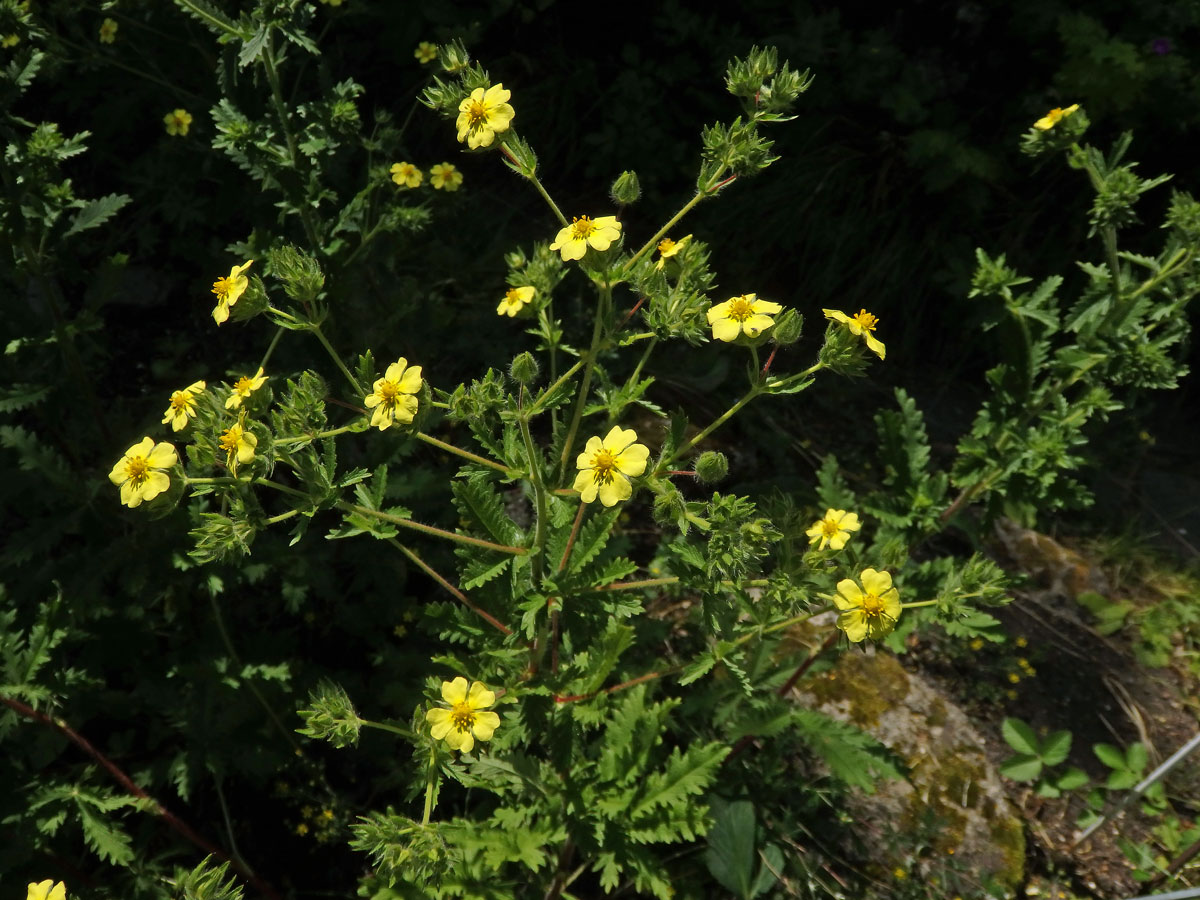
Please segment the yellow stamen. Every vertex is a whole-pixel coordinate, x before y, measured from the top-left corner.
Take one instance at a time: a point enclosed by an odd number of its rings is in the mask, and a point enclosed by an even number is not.
[[[237,425],[233,425],[223,433],[220,439],[220,447],[228,453],[231,453],[237,450],[242,434],[242,428]]]
[[[605,449],[599,451],[593,456],[592,467],[595,473],[594,478],[596,483],[603,484],[613,481],[613,473],[616,466],[616,461],[614,455],[611,451]]]
[[[148,478],[149,472],[149,466],[148,461],[145,457],[139,456],[134,456],[127,461],[126,468],[126,472],[127,478],[133,485],[136,488],[140,487]]]
[[[454,706],[451,712],[450,717],[452,726],[459,732],[468,732],[474,727],[476,719],[476,712],[465,702]]]
[[[595,223],[586,215],[581,217],[573,217],[572,231],[574,240],[584,240],[590,236],[596,229]]]
[[[753,302],[743,297],[731,299],[727,317],[732,320],[741,323],[746,321],[754,315]]]
[[[474,129],[486,124],[489,116],[487,107],[481,101],[475,100],[470,100],[467,112],[469,126]]]
[[[669,253],[674,249],[676,242],[669,238],[664,238],[658,245],[658,249],[661,254],[665,255]]]
[[[212,293],[216,294],[219,300],[226,300],[231,292],[235,289],[236,285],[235,281],[228,277],[223,277],[214,282]]]
[[[824,536],[833,537],[839,532],[840,528],[839,523],[830,518],[825,518],[821,523],[822,532]]]
[[[505,299],[510,304],[515,304],[521,301],[520,293],[518,288],[511,288],[506,292]]]
[[[170,405],[174,410],[179,411],[186,409],[191,403],[192,399],[190,393],[183,391],[175,391],[170,398]]]
[[[878,318],[862,308],[859,313],[852,318],[863,329],[867,331],[874,331],[878,323]]]
[[[386,408],[391,408],[395,405],[401,392],[397,383],[385,380],[380,386],[378,393],[381,399],[381,404]]]

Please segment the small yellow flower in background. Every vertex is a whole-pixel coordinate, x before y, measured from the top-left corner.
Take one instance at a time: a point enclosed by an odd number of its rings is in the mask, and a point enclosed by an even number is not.
[[[1021,678],[1020,674],[1014,673],[1009,673],[1007,677],[1011,683],[1016,684],[1020,682]]]
[[[843,548],[851,536],[850,532],[859,530],[861,525],[855,513],[829,508],[823,518],[814,523],[806,532],[810,539],[810,544],[820,542],[819,550],[824,550],[827,544],[835,551]]]
[[[573,217],[572,224],[564,227],[558,232],[554,243],[550,244],[550,249],[559,251],[563,261],[578,260],[584,256],[589,246],[599,251],[605,251],[619,238],[622,226],[615,216],[605,216],[594,219],[586,216]]]
[[[632,496],[630,478],[642,475],[646,467],[649,451],[645,445],[638,444],[635,430],[614,426],[602,440],[599,436],[591,437],[577,458],[578,473],[572,488],[581,493],[581,500],[586,503],[593,502],[598,496],[604,506],[609,507]]]
[[[217,305],[211,314],[218,325],[223,324],[229,317],[230,308],[234,305],[243,294],[249,285],[249,280],[243,273],[253,264],[254,260],[250,260],[244,264],[232,267],[228,276],[217,279],[213,284],[212,291],[217,297]]]
[[[423,172],[414,165],[408,162],[400,162],[392,165],[389,170],[394,183],[401,187],[414,188],[419,186],[423,179]]]
[[[667,238],[659,242],[657,248],[661,257],[656,264],[656,268],[663,269],[666,260],[676,255],[689,243],[692,238],[693,234],[689,234],[677,241]]]
[[[984,645],[983,639],[979,638],[974,638],[969,643],[969,648],[973,651],[978,651],[982,649]]]
[[[309,829],[308,825],[302,822],[298,824],[295,828],[295,833],[299,836],[304,836],[308,833]]]
[[[422,41],[414,52],[414,57],[422,64],[427,64],[438,58],[438,50],[436,45],[430,42]]]
[[[170,487],[170,479],[164,470],[175,466],[179,458],[173,445],[166,442],[156,444],[148,435],[139,443],[130,447],[112,469],[109,476],[111,482],[120,487],[120,501],[131,508],[139,506],[142,502],[152,500]]]
[[[885,358],[885,345],[875,338],[872,333],[876,329],[879,319],[864,309],[852,317],[839,310],[823,309],[824,316],[829,319],[835,320],[847,326],[852,334],[863,337],[869,349],[875,353],[881,360]]]
[[[165,115],[163,120],[165,124],[168,135],[186,136],[193,118],[191,114],[184,109],[178,108],[173,111]]]
[[[443,700],[450,705],[449,709],[437,707],[427,711],[426,720],[431,726],[431,735],[434,740],[445,740],[451,749],[469,753],[474,747],[475,740],[489,741],[501,721],[496,712],[484,711],[495,703],[496,694],[480,682],[473,682],[468,689],[468,680],[460,676],[451,681],[442,683],[441,692]]]
[[[852,579],[845,579],[837,583],[837,594],[832,597],[840,612],[836,626],[845,631],[850,642],[859,642],[869,636],[873,641],[883,637],[893,630],[902,609],[897,589],[893,585],[890,573],[869,568],[861,572],[859,578],[861,585]]]
[[[16,34],[10,34],[0,38],[0,48],[9,48],[17,45],[20,41],[20,36]]]
[[[99,31],[99,41],[103,43],[110,44],[114,43],[119,24],[114,20],[110,18],[105,18],[102,22]]]
[[[232,391],[225,403],[225,409],[236,409],[240,407],[244,400],[248,399],[251,393],[261,387],[267,379],[261,366],[254,376],[241,376],[232,387]]]
[[[1017,647],[1023,648],[1028,645],[1028,639],[1023,635],[1016,637],[1015,643]]]
[[[742,332],[753,338],[774,324],[771,315],[781,312],[783,308],[780,304],[757,299],[755,292],[732,298],[709,309],[707,313],[708,322],[712,327],[714,339],[732,343]]]
[[[55,884],[51,879],[38,883],[28,883],[27,900],[65,900],[65,885],[62,881]]]
[[[463,177],[453,164],[445,162],[432,166],[430,170],[431,184],[434,189],[444,189],[449,192],[456,191],[463,181]]]
[[[406,358],[401,358],[388,367],[383,378],[376,380],[373,385],[373,393],[364,399],[366,407],[374,410],[370,423],[372,427],[376,426],[382,431],[396,423],[408,424],[412,422],[418,407],[418,400],[415,395],[422,387],[422,366],[408,367]]]
[[[242,420],[223,431],[219,441],[220,448],[226,452],[226,464],[230,471],[236,473],[238,464],[247,464],[253,461],[257,444],[257,437],[245,428]]]
[[[477,87],[459,106],[459,115],[456,122],[458,142],[467,142],[470,149],[489,146],[494,142],[495,134],[507,131],[516,112],[508,102],[511,92],[503,88],[502,84],[496,84],[486,89]]]
[[[536,292],[535,288],[531,286],[522,286],[508,289],[504,298],[500,302],[497,308],[497,314],[513,317],[527,304],[532,300]]]
[[[171,424],[173,431],[177,432],[183,429],[196,414],[196,408],[195,395],[203,392],[206,388],[206,382],[201,380],[196,382],[181,390],[173,392],[170,398],[169,406],[164,415],[163,424]]]
[[[1055,108],[1049,111],[1046,115],[1039,119],[1034,123],[1034,127],[1043,131],[1049,130],[1061,120],[1071,115],[1079,109],[1079,104],[1074,104],[1066,108]]]

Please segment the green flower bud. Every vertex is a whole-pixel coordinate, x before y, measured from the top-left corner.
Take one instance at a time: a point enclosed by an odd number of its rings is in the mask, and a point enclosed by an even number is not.
[[[686,509],[686,502],[681,492],[672,485],[667,485],[656,495],[652,510],[652,514],[655,521],[662,526],[674,525],[685,517]]]
[[[297,732],[316,739],[325,739],[338,748],[357,745],[359,733],[363,722],[357,715],[352,703],[343,688],[329,681],[322,681],[309,697],[309,709],[299,710],[298,714],[305,719],[305,727]]]
[[[235,305],[229,307],[230,319],[236,322],[246,321],[266,311],[270,304],[263,283],[259,277],[251,276],[246,290]]]
[[[635,172],[628,170],[622,173],[614,182],[611,188],[610,195],[614,202],[620,205],[628,205],[636,202],[640,196],[640,183]]]
[[[789,307],[776,320],[772,335],[773,340],[779,345],[784,346],[794,343],[800,338],[804,317]]]
[[[708,451],[701,454],[695,464],[695,470],[700,481],[706,483],[714,483],[725,478],[729,467],[727,457],[722,453],[715,451]]]
[[[470,61],[470,56],[460,39],[455,40],[438,48],[438,57],[441,61],[443,69],[450,74],[460,71],[468,66]]]
[[[533,355],[527,351],[515,357],[510,365],[509,374],[513,381],[523,385],[527,385],[535,381],[539,374],[539,366]]]

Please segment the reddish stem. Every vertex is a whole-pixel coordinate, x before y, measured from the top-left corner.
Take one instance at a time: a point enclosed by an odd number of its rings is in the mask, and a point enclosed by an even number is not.
[[[646,302],[646,298],[640,298],[631,310],[627,314],[618,326],[616,330],[619,331],[627,324]]]
[[[770,354],[762,368],[761,373],[762,377],[766,376],[780,346],[776,345],[772,350]]]
[[[581,524],[586,507],[585,503],[581,501],[573,524],[572,530],[560,561],[558,568],[559,573],[565,570],[568,562],[570,553],[576,540]]]
[[[136,783],[122,770],[64,722],[53,718],[15,699],[0,696],[0,702],[23,716],[49,726],[65,736],[96,761],[130,794],[150,802],[153,812],[160,817],[172,828],[198,847],[217,859],[230,862],[234,869],[261,893],[273,900],[283,900],[277,891],[269,884],[247,869],[237,860],[202,837],[187,824],[164,807]]]
[[[511,635],[512,631],[497,619],[470,601],[463,592],[456,587],[404,545],[393,539],[393,543],[408,558],[461,602],[495,628],[506,635]]]
[[[558,696],[554,695],[555,703],[564,703],[582,701],[603,694],[610,694],[626,688],[634,686],[640,683],[661,677],[672,670],[668,670],[664,672],[652,672],[628,681],[620,683],[611,687],[581,695]]]

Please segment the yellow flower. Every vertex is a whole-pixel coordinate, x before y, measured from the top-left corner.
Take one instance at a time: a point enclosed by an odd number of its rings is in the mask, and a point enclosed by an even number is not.
[[[1021,635],[1016,638],[1015,643],[1017,647],[1023,648],[1028,645],[1028,641],[1025,636]]]
[[[981,651],[984,645],[984,641],[980,638],[976,638],[969,641],[969,646],[972,651]]]
[[[649,450],[645,445],[638,444],[636,432],[632,429],[624,430],[615,425],[602,440],[599,436],[590,437],[584,450],[577,458],[578,473],[572,488],[580,493],[583,502],[590,503],[598,497],[604,506],[609,507],[632,496],[630,478],[642,475],[646,467]]]
[[[421,41],[414,53],[414,57],[422,64],[430,63],[438,57],[438,53],[437,46],[431,42]]]
[[[837,594],[832,597],[840,612],[836,625],[844,631],[851,642],[859,642],[869,636],[873,641],[883,637],[893,630],[902,609],[897,589],[893,587],[890,573],[869,568],[860,573],[861,588],[853,579],[845,579],[837,583]]]
[[[233,384],[231,394],[226,400],[225,409],[236,409],[240,407],[244,400],[248,399],[251,393],[264,385],[267,379],[261,366],[254,376],[242,376]]]
[[[589,246],[599,251],[605,251],[619,238],[622,226],[614,216],[605,216],[592,219],[586,216],[573,217],[572,224],[564,227],[558,232],[554,243],[550,244],[550,249],[559,251],[563,261],[582,259]]]
[[[477,88],[459,104],[459,115],[456,123],[458,131],[457,138],[460,143],[466,141],[470,149],[491,146],[496,133],[507,131],[516,112],[508,102],[511,92],[503,88],[502,83],[486,88]]]
[[[119,24],[111,18],[105,18],[102,22],[99,31],[99,41],[103,43],[110,44],[114,43]]]
[[[757,299],[755,292],[732,298],[709,309],[707,313],[708,322],[712,328],[714,338],[725,342],[732,342],[743,332],[751,338],[758,337],[761,332],[775,324],[769,316],[781,312],[783,308],[780,304]]]
[[[1046,115],[1039,119],[1034,123],[1034,127],[1040,130],[1045,131],[1050,129],[1062,119],[1068,117],[1079,109],[1079,104],[1074,104],[1066,108],[1055,108],[1049,111]]]
[[[16,34],[10,34],[0,38],[0,48],[8,48],[17,45],[20,41],[20,36]]]
[[[426,720],[431,726],[431,735],[434,740],[445,740],[451,749],[469,753],[474,747],[475,740],[489,741],[501,721],[495,712],[483,711],[495,703],[496,694],[480,682],[473,682],[468,690],[468,680],[460,676],[449,682],[442,682],[441,691],[443,700],[450,705],[449,709],[438,707],[426,711]]]
[[[120,502],[134,509],[144,501],[150,501],[169,488],[170,480],[165,470],[175,466],[178,460],[176,451],[172,444],[164,442],[156,444],[148,435],[140,443],[130,447],[109,473],[111,483],[120,486]]]
[[[692,238],[692,234],[688,234],[678,241],[666,238],[659,242],[657,247],[660,257],[656,264],[656,268],[663,269],[666,260],[676,255],[689,243]]]
[[[302,822],[297,825],[295,829],[295,833],[299,836],[303,836],[307,834],[309,830],[308,825]]]
[[[820,542],[819,550],[824,550],[827,544],[834,550],[841,550],[851,536],[850,532],[859,530],[861,525],[855,513],[829,508],[822,519],[817,521],[805,532],[810,538],[810,544]]]
[[[823,309],[824,316],[829,319],[835,320],[847,326],[852,334],[862,336],[870,350],[874,352],[881,360],[885,358],[885,346],[873,336],[872,332],[876,329],[879,319],[864,309],[852,317],[839,310]]]
[[[27,900],[65,900],[65,885],[62,881],[56,884],[49,879],[39,883],[28,883]]]
[[[253,461],[257,444],[257,437],[244,428],[244,419],[232,425],[222,433],[219,442],[220,448],[226,452],[226,464],[230,471],[236,473],[238,464],[247,464]]]
[[[445,162],[432,166],[430,170],[431,184],[434,189],[444,189],[449,192],[456,191],[463,181],[463,177],[453,164]]]
[[[423,179],[423,172],[414,165],[408,162],[400,162],[392,165],[389,170],[394,183],[401,187],[414,188],[419,186]]]
[[[401,358],[388,367],[383,378],[376,380],[373,385],[373,392],[364,399],[365,407],[375,410],[369,423],[383,431],[397,422],[408,424],[412,422],[418,407],[418,400],[415,394],[422,388],[421,366],[408,367],[406,358]]]
[[[522,286],[508,289],[504,298],[500,302],[497,308],[497,314],[513,317],[527,304],[532,300],[537,290],[531,286]]]
[[[249,280],[243,273],[253,264],[254,260],[250,260],[244,264],[232,267],[228,276],[217,279],[213,284],[212,291],[217,297],[217,305],[211,314],[218,325],[223,324],[229,317],[230,308],[234,305],[243,294],[249,285]]]
[[[184,109],[178,108],[173,111],[165,115],[163,120],[165,124],[168,135],[173,135],[186,136],[193,118],[191,114]]]
[[[196,408],[195,395],[204,391],[206,387],[206,381],[198,381],[183,389],[173,392],[170,398],[169,406],[162,421],[163,424],[171,424],[173,431],[177,432],[186,427],[190,418],[196,417]]]
[[[1008,679],[1011,683],[1016,684],[1020,682],[1021,678],[1019,674],[1010,672],[1007,676]]]

